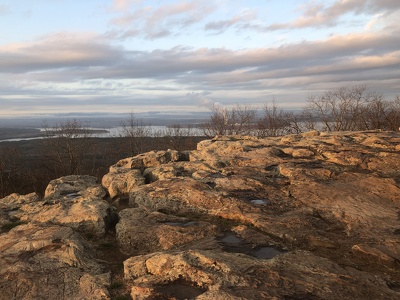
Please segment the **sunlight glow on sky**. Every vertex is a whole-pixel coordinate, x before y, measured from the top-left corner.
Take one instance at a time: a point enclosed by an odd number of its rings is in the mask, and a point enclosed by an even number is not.
[[[196,0],[179,1],[105,0],[0,0],[0,107],[0,116],[65,112],[90,112],[94,113],[160,111],[207,111],[214,101],[225,105],[246,104],[261,106],[274,100],[280,107],[298,108],[303,106],[308,95],[339,87],[361,84],[380,92],[389,100],[400,93],[400,1],[396,0],[286,0],[246,0],[218,0],[214,1]]]

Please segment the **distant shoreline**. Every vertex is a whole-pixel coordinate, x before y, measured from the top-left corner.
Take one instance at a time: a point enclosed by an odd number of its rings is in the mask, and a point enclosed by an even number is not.
[[[35,128],[0,128],[0,142],[4,141],[20,139],[27,139],[44,138],[45,136],[45,132],[39,129]],[[104,129],[88,129],[89,133],[92,134],[104,134],[109,133],[109,131]]]
[[[51,136],[51,129],[48,130],[47,135],[43,129],[37,128],[22,128],[0,127],[0,142],[13,142],[25,140],[43,139],[47,136]],[[204,136],[203,128],[197,124],[186,124],[181,125],[179,124],[178,128],[172,125],[162,126],[144,125],[149,127],[151,131],[148,135],[153,137],[179,134],[194,136]],[[116,126],[118,127],[99,128],[95,127],[91,127],[85,130],[89,130],[89,137],[94,138],[123,137],[124,135],[123,126]],[[175,128],[182,129],[188,129],[189,131],[184,131],[180,133],[178,132],[174,132]]]

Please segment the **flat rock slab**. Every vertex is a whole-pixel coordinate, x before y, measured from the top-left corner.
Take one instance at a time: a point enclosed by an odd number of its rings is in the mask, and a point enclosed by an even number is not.
[[[137,255],[188,246],[200,247],[201,243],[208,239],[212,240],[217,234],[217,227],[209,223],[201,221],[192,221],[188,219],[169,215],[158,212],[153,212],[140,208],[130,208],[120,212],[120,220],[116,227],[116,237],[122,252],[131,255]]]

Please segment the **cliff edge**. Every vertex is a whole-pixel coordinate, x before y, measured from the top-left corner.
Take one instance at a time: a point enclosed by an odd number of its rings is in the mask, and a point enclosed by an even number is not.
[[[100,183],[91,176],[66,176],[50,182],[42,199],[34,193],[26,195],[13,194],[0,200],[0,299],[261,299],[400,299],[400,134],[396,132],[350,132],[322,133],[314,131],[303,134],[261,139],[241,136],[220,137],[200,142],[196,151],[155,151],[124,159],[112,166]]]

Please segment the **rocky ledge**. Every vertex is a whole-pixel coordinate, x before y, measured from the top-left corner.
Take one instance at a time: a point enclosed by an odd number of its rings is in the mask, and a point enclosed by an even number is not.
[[[251,137],[218,137],[198,143],[197,150],[188,152],[167,151],[151,152],[122,160],[112,166],[100,184],[91,176],[68,176],[51,181],[42,200],[37,194],[22,195],[14,194],[0,200],[0,299],[248,299],[400,299],[400,134],[392,132],[357,132],[329,133],[309,132],[304,134],[262,139]]]

